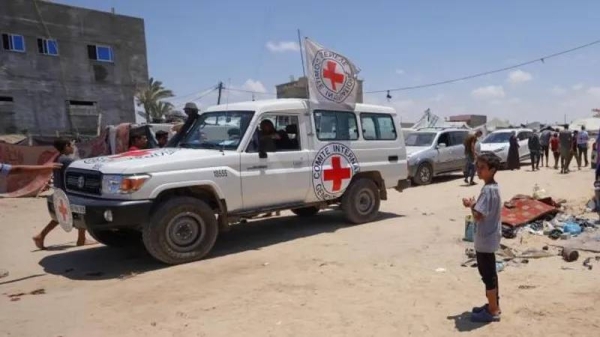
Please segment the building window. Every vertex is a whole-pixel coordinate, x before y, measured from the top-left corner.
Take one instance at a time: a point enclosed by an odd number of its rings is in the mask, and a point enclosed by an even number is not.
[[[47,55],[58,56],[58,46],[56,40],[52,39],[37,38],[38,49],[39,53]]]
[[[92,45],[88,45],[88,53],[89,59],[106,62],[114,62],[114,56],[113,52],[112,47],[108,46]]]
[[[320,140],[357,140],[359,137],[356,116],[353,112],[316,110],[314,113],[314,117],[316,129],[317,137]]]
[[[23,36],[22,35],[10,34],[2,34],[2,39],[3,49],[18,52],[25,52],[25,40]]]

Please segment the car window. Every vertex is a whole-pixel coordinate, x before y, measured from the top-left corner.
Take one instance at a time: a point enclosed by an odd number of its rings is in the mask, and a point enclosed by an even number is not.
[[[438,139],[437,145],[441,144],[443,143],[447,145],[445,146],[450,146],[450,142],[449,135],[448,133],[441,133]]]
[[[359,137],[356,115],[352,112],[317,110],[316,110],[314,112],[314,118],[317,136],[318,140],[357,140]]]
[[[456,146],[463,145],[468,135],[468,132],[456,131],[450,133],[450,142],[449,146]]]
[[[393,119],[391,115],[387,114],[365,113],[361,113],[361,122],[363,133],[363,138],[366,140],[395,140],[397,137],[396,131]]]
[[[415,132],[411,133],[405,133],[405,145],[408,146],[423,147],[427,147],[432,145],[436,136],[436,133],[430,132]]]
[[[265,152],[282,152],[297,151],[301,150],[300,137],[298,133],[299,127],[299,117],[291,115],[267,115],[261,118],[259,125],[254,131],[253,137],[247,147],[246,152],[258,152],[259,146],[259,142],[262,142]]]

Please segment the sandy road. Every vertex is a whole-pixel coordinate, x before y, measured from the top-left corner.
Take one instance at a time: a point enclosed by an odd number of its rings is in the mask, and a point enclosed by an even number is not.
[[[480,187],[463,187],[460,179],[443,179],[432,185],[412,188],[401,194],[391,191],[389,200],[382,203],[382,217],[374,223],[346,227],[339,212],[328,211],[308,220],[288,214],[238,227],[221,237],[210,258],[196,263],[166,268],[138,250],[116,250],[97,245],[74,249],[75,233],[64,233],[59,229],[49,235],[47,245],[54,245],[49,251],[35,251],[30,237],[48,221],[44,199],[0,199],[0,267],[10,270],[10,275],[0,280],[0,336],[390,336],[449,336],[466,334],[476,336],[598,336],[600,323],[600,265],[589,272],[579,262],[568,264],[557,257],[536,260],[520,267],[509,266],[500,275],[502,323],[482,326],[467,322],[470,308],[483,302],[483,287],[474,268],[460,268],[466,245],[461,241],[465,211],[460,206],[460,197],[477,195]],[[587,169],[564,176],[548,169],[534,173],[524,170],[499,173],[498,178],[505,199],[517,193],[530,193],[536,182],[552,195],[579,205],[593,193],[593,172]],[[10,301],[9,294],[26,293],[17,301]],[[43,287],[45,294],[31,295],[27,293]],[[504,242],[519,245],[517,239]]]

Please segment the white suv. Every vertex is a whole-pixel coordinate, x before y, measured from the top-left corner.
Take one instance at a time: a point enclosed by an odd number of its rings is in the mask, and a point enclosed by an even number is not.
[[[172,138],[167,148],[134,151],[111,156],[92,158],[75,162],[67,169],[65,179],[70,212],[65,210],[65,204],[56,205],[50,197],[48,207],[53,218],[61,222],[71,220],[75,227],[86,228],[96,240],[110,246],[126,245],[141,234],[145,248],[157,259],[170,265],[201,259],[211,250],[220,231],[228,230],[229,225],[262,213],[288,209],[300,216],[313,216],[321,209],[338,204],[350,223],[370,222],[377,217],[381,200],[387,199],[387,188],[395,188],[400,191],[408,185],[406,153],[398,115],[391,107],[357,104],[355,112],[321,110],[300,99],[280,99],[213,106],[200,115],[190,117],[179,134]]]
[[[530,152],[528,146],[528,141],[533,134],[533,130],[529,129],[500,129],[502,130],[497,130],[487,135],[481,142],[481,150],[485,152],[493,152],[500,157],[503,164],[506,164],[508,156],[509,140],[513,132],[515,132],[519,143],[519,156],[521,161],[530,161]]]

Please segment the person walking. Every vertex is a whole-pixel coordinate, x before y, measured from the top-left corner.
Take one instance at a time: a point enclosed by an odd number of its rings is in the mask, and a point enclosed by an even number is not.
[[[542,167],[544,164],[544,157],[545,159],[545,166],[548,167],[549,157],[549,151],[550,141],[552,134],[552,130],[550,129],[545,129],[545,130],[541,132],[540,139],[541,151],[540,155],[541,157],[541,161]]]
[[[476,135],[470,135],[465,139],[464,145],[465,163],[465,169],[464,180],[465,184],[473,185],[475,184],[473,180],[475,173],[475,155],[474,151],[475,149]]]
[[[555,132],[550,140],[550,147],[554,157],[554,170],[558,169],[559,159],[560,161],[559,141],[559,135],[557,131],[556,134]]]
[[[581,159],[578,154],[578,141],[579,133],[576,129],[573,133],[573,136],[571,146],[571,155],[568,166],[570,166],[570,162],[574,157],[577,164],[578,171],[579,170],[581,170]]]
[[[533,135],[529,138],[528,142],[528,146],[530,153],[530,157],[531,161],[532,171],[539,170],[540,157],[540,153],[541,149],[540,139],[536,130],[534,130]]]
[[[60,167],[53,171],[53,178],[54,188],[66,191],[65,178],[66,168],[74,161],[71,157],[74,153],[74,145],[70,140],[63,138],[57,138],[54,142],[54,147],[61,155],[56,159],[57,167]],[[52,220],[42,229],[42,231],[32,238],[36,247],[41,250],[45,249],[44,241],[47,235],[55,228],[59,225],[59,222]],[[92,243],[94,242],[86,240],[85,229],[78,229],[78,234],[76,244],[77,246],[81,246]]]
[[[568,174],[569,170],[568,166],[570,162],[572,143],[572,134],[567,125],[566,124],[564,130],[560,131],[559,136],[560,154],[561,170],[561,174]]]
[[[519,144],[516,136],[516,132],[513,132],[509,140],[509,147],[507,161],[507,166],[511,171],[516,169],[519,170],[520,168]]]
[[[589,135],[587,131],[586,130],[585,126],[581,126],[581,130],[578,134],[577,141],[577,153],[579,164],[583,163],[584,160],[585,162],[585,166],[586,168],[589,164],[588,159],[588,149]]]

